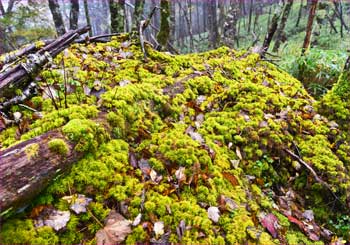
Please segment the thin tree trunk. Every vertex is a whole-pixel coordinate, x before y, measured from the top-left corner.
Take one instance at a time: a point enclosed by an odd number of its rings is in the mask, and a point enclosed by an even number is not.
[[[265,37],[263,45],[260,52],[260,55],[263,59],[264,58],[266,53],[268,50],[271,43],[273,37],[278,27],[278,22],[280,17],[280,13],[277,9],[273,16],[271,22],[268,32]]]
[[[254,3],[253,0],[251,0],[250,3],[249,11],[248,24],[248,28],[247,32],[250,33],[251,27],[251,23],[253,12]]]
[[[117,33],[124,32],[124,10],[123,12],[124,4],[124,0],[109,0],[110,16],[111,24],[110,22],[111,28],[111,32],[113,33]]]
[[[219,44],[219,35],[217,25],[217,13],[216,0],[211,0],[207,2],[208,6],[208,11],[209,39],[209,46],[212,48],[217,48]]]
[[[136,0],[135,3],[135,5],[133,17],[132,31],[137,31],[141,20],[142,20],[142,16],[144,8],[145,0]]]
[[[88,4],[87,0],[84,0],[84,9],[86,21],[87,25],[91,27],[91,22],[89,12]],[[90,36],[92,36],[92,28],[90,28],[89,33]]]
[[[170,25],[169,21],[170,15],[170,1],[168,0],[161,0],[160,6],[161,8],[161,16],[160,20],[161,20],[160,26],[160,30],[158,34],[157,35],[157,39],[159,43],[162,47],[163,49],[167,47],[167,43],[169,39],[170,33]]]
[[[306,31],[306,33],[302,49],[302,54],[303,56],[308,48],[309,48],[310,44],[312,29],[314,19],[318,2],[318,0],[312,0],[309,12],[308,21]]]
[[[298,15],[295,27],[298,27],[300,22],[301,16],[302,16],[303,4],[304,0],[300,0],[300,4],[299,8]]]
[[[73,30],[77,29],[78,28],[79,10],[79,0],[70,0],[71,6],[69,19],[70,23],[70,29]]]
[[[48,0],[49,4],[49,7],[52,15],[56,30],[57,34],[57,35],[61,36],[62,35],[66,32],[63,20],[59,7],[58,1],[56,0]]]
[[[169,43],[174,46],[175,44],[176,36],[176,0],[175,2],[174,0],[170,2],[170,30]]]
[[[276,34],[276,41],[273,50],[273,52],[277,52],[279,48],[282,41],[283,34],[289,14],[293,4],[293,0],[288,0],[284,7],[280,23],[279,27]]]

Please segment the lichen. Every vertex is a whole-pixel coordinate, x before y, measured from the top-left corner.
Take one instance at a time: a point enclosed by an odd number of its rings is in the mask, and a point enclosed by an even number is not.
[[[25,148],[25,152],[28,159],[31,159],[37,156],[39,151],[40,145],[36,143],[33,143],[29,145]]]

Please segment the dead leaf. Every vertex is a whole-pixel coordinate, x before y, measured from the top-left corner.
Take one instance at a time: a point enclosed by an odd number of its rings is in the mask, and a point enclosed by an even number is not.
[[[176,169],[175,175],[178,181],[178,183],[181,183],[185,181],[186,179],[185,171],[185,167],[180,167],[177,171]]]
[[[155,222],[154,225],[153,230],[157,238],[162,235],[164,234],[164,222],[162,221],[157,221],[159,222]]]
[[[212,207],[209,207],[207,211],[208,215],[208,218],[214,222],[217,223],[219,220],[220,216],[220,212],[218,208],[219,207],[210,206]]]
[[[81,194],[77,194],[79,195],[75,195],[62,197],[62,199],[66,200],[67,202],[71,204],[70,207],[70,209],[74,211],[77,214],[81,213],[85,213],[87,210],[86,208],[92,200],[91,198],[88,198]]]
[[[139,213],[134,220],[132,224],[134,226],[135,226],[139,225],[141,221],[142,215],[143,214]]]
[[[137,168],[137,161],[136,154],[133,152],[135,151],[129,150],[129,152],[128,156],[130,165],[134,168]]]
[[[131,226],[130,228],[131,222],[127,220],[121,215],[114,210],[112,210],[109,214],[106,220],[105,224],[106,224],[104,228],[100,229],[96,234],[96,241],[98,245],[111,244],[115,244],[123,242],[127,236],[131,233]]]
[[[243,159],[241,154],[240,149],[237,145],[236,147],[236,153],[237,157],[241,160]]]
[[[50,208],[42,210],[42,211],[37,220],[34,221],[35,225],[35,227],[49,226],[53,228],[54,230],[58,231],[63,228],[66,227],[67,224],[70,219],[70,212],[68,211],[63,211],[57,210]]]
[[[309,222],[314,220],[314,215],[312,210],[305,210],[303,214],[303,216],[308,222],[309,220]]]
[[[226,172],[222,172],[223,177],[229,181],[233,186],[235,186],[239,185],[239,183],[237,179],[233,174]]]
[[[263,214],[261,215],[260,220],[261,224],[267,229],[272,236],[273,238],[277,238],[278,234],[278,230],[280,226],[277,218],[274,214],[271,213],[266,215]]]

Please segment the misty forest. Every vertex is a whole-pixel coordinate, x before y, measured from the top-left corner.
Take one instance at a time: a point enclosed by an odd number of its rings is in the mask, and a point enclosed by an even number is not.
[[[0,244],[307,244],[350,245],[350,2],[343,0],[0,0]]]

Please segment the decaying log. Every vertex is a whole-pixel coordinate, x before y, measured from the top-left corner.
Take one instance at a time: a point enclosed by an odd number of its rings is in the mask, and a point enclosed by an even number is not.
[[[10,99],[16,96],[16,90],[20,89],[24,91],[30,83],[32,79],[37,73],[39,69],[43,67],[52,57],[54,57],[67,47],[78,37],[82,34],[86,32],[91,28],[87,27],[84,27],[79,29],[70,31],[65,34],[54,41],[50,43],[38,51],[34,54],[28,55],[26,63],[19,64],[12,68],[7,70],[0,75],[0,98]],[[4,105],[0,104],[0,110],[4,110]]]
[[[0,210],[3,212],[11,208],[13,209],[21,207],[27,203],[48,185],[48,184],[57,174],[66,170],[74,162],[83,156],[83,153],[74,151],[74,144],[68,140],[59,130],[55,130],[18,144],[5,150],[0,152]],[[67,147],[67,152],[60,152],[49,147],[49,142],[53,139],[62,139],[65,143]]]

